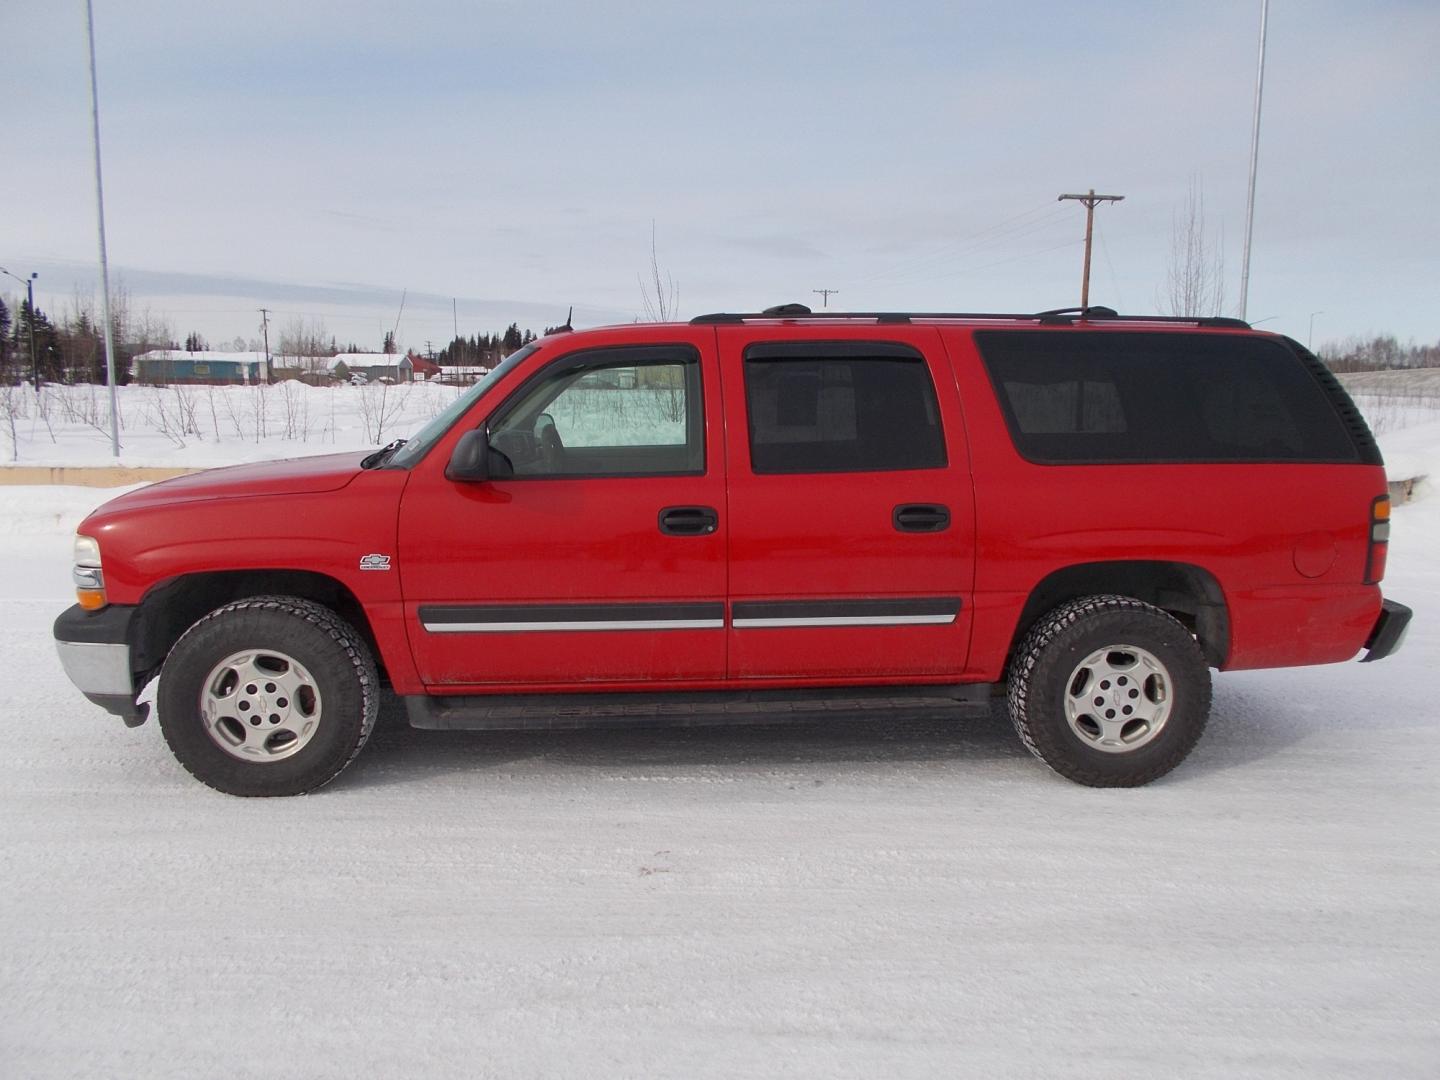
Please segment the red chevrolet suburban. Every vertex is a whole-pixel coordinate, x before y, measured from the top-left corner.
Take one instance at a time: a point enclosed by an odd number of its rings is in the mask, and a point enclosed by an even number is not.
[[[1198,741],[1210,711],[1210,671],[1379,659],[1399,647],[1411,611],[1381,597],[1390,516],[1381,456],[1363,419],[1331,374],[1299,344],[1228,319],[1124,318],[1105,308],[1013,315],[816,313],[792,304],[762,312],[551,334],[515,353],[410,439],[382,449],[219,469],[156,484],[109,501],[80,525],[74,570],[79,600],[53,628],[68,676],[89,699],[137,726],[149,710],[136,699],[156,675],[159,726],[179,762],[205,784],[236,795],[296,795],[328,783],[360,752],[373,728],[382,686],[401,696],[414,727],[489,729],[657,722],[687,724],[951,712],[1003,690],[1023,743],[1056,772],[1088,786],[1137,786],[1171,771]]]

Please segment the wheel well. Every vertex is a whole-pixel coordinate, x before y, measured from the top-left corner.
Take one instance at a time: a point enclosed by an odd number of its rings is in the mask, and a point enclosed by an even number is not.
[[[362,604],[343,583],[320,573],[289,570],[246,570],[199,573],[175,578],[151,589],[143,598],[131,629],[132,666],[144,681],[157,673],[170,649],[185,631],[204,615],[232,601],[249,596],[277,594],[311,600],[330,608],[352,625],[369,646],[384,685],[388,683],[379,649]]]
[[[1054,572],[1037,584],[1028,598],[1011,641],[1010,655],[1039,618],[1062,603],[1087,595],[1118,594],[1147,602],[1171,614],[1193,632],[1210,666],[1222,667],[1228,654],[1230,639],[1228,611],[1220,585],[1211,573],[1193,564],[1153,561],[1117,561],[1080,564]]]

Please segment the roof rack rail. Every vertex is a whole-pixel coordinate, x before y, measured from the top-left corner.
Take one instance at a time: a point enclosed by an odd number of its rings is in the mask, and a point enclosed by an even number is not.
[[[908,323],[918,320],[1028,321],[1048,325],[1073,325],[1076,321],[1160,323],[1219,328],[1251,329],[1250,323],[1231,317],[1137,315],[1121,315],[1111,308],[1093,305],[1087,308],[1067,308],[1031,313],[921,312],[862,312],[814,311],[801,304],[785,304],[750,313],[717,312],[695,316],[690,321],[691,325],[738,324],[754,320],[824,321],[863,320],[885,324]]]

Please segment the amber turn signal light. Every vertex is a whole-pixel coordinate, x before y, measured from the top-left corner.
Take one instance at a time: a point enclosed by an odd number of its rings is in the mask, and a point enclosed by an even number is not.
[[[103,588],[99,589],[76,589],[77,604],[86,611],[95,611],[99,610],[107,605],[107,599]]]

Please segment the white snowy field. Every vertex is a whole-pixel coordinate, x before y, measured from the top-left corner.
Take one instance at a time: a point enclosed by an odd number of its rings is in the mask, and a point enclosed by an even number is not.
[[[61,466],[204,467],[373,447],[411,434],[452,401],[460,389],[431,383],[312,387],[293,380],[269,385],[237,386],[124,386],[117,389],[120,436],[120,458],[112,457],[109,430],[109,394],[104,386],[47,384],[37,394],[31,386],[0,386],[0,465]],[[1396,434],[1435,422],[1440,414],[1440,369],[1407,369],[1341,375],[1385,447],[1392,479],[1409,479],[1440,466],[1440,454],[1418,461]],[[575,389],[568,391],[554,418],[568,444],[584,445],[587,433],[603,430],[607,440],[626,437],[664,443],[676,438],[680,422],[675,392],[632,389],[621,395]],[[1440,446],[1427,433],[1416,446]]]
[[[38,394],[29,386],[0,386],[0,465],[43,466],[102,466],[199,468],[376,447],[398,437],[408,437],[452,402],[462,389],[433,383],[312,386],[288,379],[271,385],[231,386],[127,386],[116,388],[121,452],[116,458],[111,448],[109,389],[94,385],[43,385]],[[570,388],[552,408],[553,418],[567,446],[590,445],[598,435],[609,445],[630,442],[661,444],[683,441],[683,397],[678,391],[650,388],[611,389]]]
[[[1095,792],[1056,778],[1024,752],[1004,718],[781,728],[537,734],[420,733],[392,716],[351,770],[322,792],[298,800],[237,800],[200,787],[171,759],[154,724],[129,731],[71,689],[52,650],[50,620],[69,603],[69,534],[104,491],[0,487],[0,619],[7,647],[0,711],[9,756],[0,790],[0,1077],[908,1077],[1434,1077],[1440,1070],[1440,622],[1440,496],[1397,510],[1387,591],[1419,613],[1404,650],[1378,664],[1219,675],[1212,727],[1184,767],[1144,790]]]
[[[412,433],[449,404],[461,389],[429,383],[313,387],[290,379],[271,385],[231,386],[125,386],[116,388],[121,450],[118,460],[111,455],[109,388],[92,385],[43,385],[38,395],[31,386],[0,386],[0,463],[43,466],[109,465],[198,468],[373,447]]]

